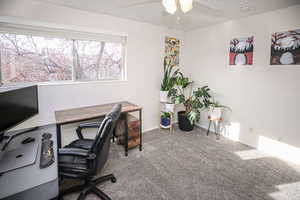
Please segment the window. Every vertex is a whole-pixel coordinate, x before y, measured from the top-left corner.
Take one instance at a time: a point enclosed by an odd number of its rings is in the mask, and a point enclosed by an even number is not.
[[[95,40],[69,39],[66,38],[34,36],[30,34],[0,33],[0,79],[2,84],[30,83],[35,82],[47,82],[70,81],[88,81],[111,80],[122,80],[124,76],[124,44],[120,42],[115,42]]]
[[[85,81],[90,80],[113,79],[121,79],[122,71],[122,46],[121,44],[91,41],[77,40],[73,40],[74,64],[75,74],[76,80]]]
[[[5,84],[23,82],[44,82],[53,81],[72,80],[72,64],[73,60],[72,55],[72,41],[63,39],[39,37],[11,34],[0,34],[0,41],[1,75],[2,84]]]

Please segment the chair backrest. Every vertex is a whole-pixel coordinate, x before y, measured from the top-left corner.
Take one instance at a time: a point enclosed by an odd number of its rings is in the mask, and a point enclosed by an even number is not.
[[[112,108],[111,112],[106,115],[99,128],[93,144],[90,150],[90,153],[94,153],[96,155],[96,159],[93,168],[97,169],[101,169],[105,163],[107,159],[109,152],[110,144],[110,140],[112,136],[113,131],[118,120],[120,116],[122,107],[121,104],[117,104]]]

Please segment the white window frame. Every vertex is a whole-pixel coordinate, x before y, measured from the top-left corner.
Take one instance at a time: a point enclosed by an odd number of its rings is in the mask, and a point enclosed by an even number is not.
[[[72,66],[72,80],[53,81],[39,82],[27,82],[7,83],[3,83],[1,79],[1,62],[0,65],[0,88],[10,87],[23,86],[35,84],[42,85],[61,85],[68,84],[91,83],[99,83],[116,82],[120,82],[127,81],[127,65],[126,61],[127,55],[127,34],[123,33],[115,33],[91,28],[76,26],[72,26],[60,25],[56,24],[25,20],[9,17],[0,17],[0,33],[26,35],[54,38],[58,38],[76,40],[85,40],[100,41],[116,43],[120,43],[122,46],[122,61],[121,59],[122,66],[121,79],[113,79],[105,78],[97,80],[76,80],[74,70],[74,66]]]

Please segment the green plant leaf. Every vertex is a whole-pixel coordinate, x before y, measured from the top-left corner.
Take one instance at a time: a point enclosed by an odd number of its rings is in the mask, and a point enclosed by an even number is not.
[[[166,112],[163,112],[161,115],[161,117],[166,118],[170,118],[170,113]]]
[[[194,123],[199,121],[200,117],[200,112],[197,110],[191,110],[193,111],[189,112],[187,116],[188,118],[191,123],[191,124],[195,124]]]
[[[185,102],[185,98],[184,95],[176,95],[178,96],[173,96],[172,99],[175,104],[180,104]]]
[[[166,63],[166,60],[164,63],[164,74],[163,79],[161,85],[161,90],[164,91],[168,91],[174,87],[176,83],[176,78],[179,72],[179,68],[177,69],[169,64]]]
[[[176,95],[177,93],[177,89],[175,88],[171,88],[173,89],[170,89],[168,93],[168,97],[172,97]]]

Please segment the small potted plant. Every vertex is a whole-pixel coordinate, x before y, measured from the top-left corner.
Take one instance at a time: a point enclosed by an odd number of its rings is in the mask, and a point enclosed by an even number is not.
[[[204,108],[208,108],[210,104],[210,99],[211,97],[209,93],[210,89],[206,86],[193,90],[192,86],[193,82],[189,80],[189,78],[188,77],[184,77],[182,73],[179,72],[179,74],[176,78],[176,87],[170,90],[170,93],[175,104],[181,104],[181,103],[185,106],[185,110],[183,111],[178,112],[178,120],[179,128],[184,131],[189,131],[193,130],[195,122],[199,121],[200,117],[200,111]]]
[[[161,116],[161,125],[164,127],[166,127],[170,126],[171,122],[171,117],[169,112],[163,112]]]
[[[176,77],[179,71],[179,69],[174,69],[176,68],[171,65],[166,63],[166,61],[165,60],[164,67],[164,73],[163,80],[161,84],[160,97],[160,101],[163,102],[168,102],[168,98],[170,95],[169,91],[174,87],[176,79]]]
[[[166,103],[165,106],[165,110],[168,112],[174,113],[175,108],[175,104],[172,102],[168,102],[170,103]]]
[[[212,101],[209,106],[208,111],[208,115],[211,120],[218,120],[222,118],[223,109],[226,108],[230,110],[231,110],[230,108],[224,105],[222,105],[217,101]]]

